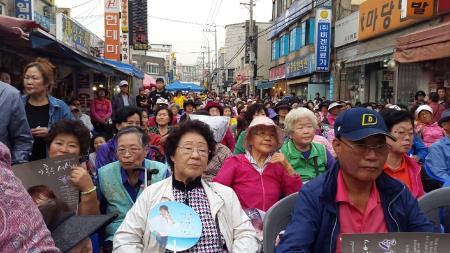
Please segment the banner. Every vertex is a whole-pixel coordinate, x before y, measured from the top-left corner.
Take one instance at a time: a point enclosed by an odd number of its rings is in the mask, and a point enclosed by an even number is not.
[[[128,23],[128,0],[122,0],[121,17],[121,29],[122,33],[121,38],[121,59],[123,63],[129,64],[130,53],[129,52],[129,35],[128,30],[129,32]]]
[[[331,14],[332,16],[331,10],[327,9],[317,9],[316,12],[316,28],[315,26],[316,34],[315,44],[316,56],[316,71],[323,71],[328,72],[330,67],[330,54],[331,32]]]
[[[310,74],[314,71],[313,60],[313,56],[314,55],[310,54],[305,56],[299,57],[290,62],[285,63],[286,69],[285,73],[286,78],[288,78],[302,76]]]
[[[90,53],[91,33],[80,24],[74,20],[68,17],[62,13],[56,13],[56,36],[57,40],[70,47],[78,51],[83,52],[87,54],[91,54]]]
[[[128,6],[129,8],[129,24],[130,28],[129,31],[130,45],[132,45],[134,50],[148,50],[148,44],[147,21],[147,0],[129,0]]]
[[[120,61],[120,25],[119,18],[120,4],[120,0],[105,0],[105,41],[104,58],[113,60]]]
[[[335,22],[334,47],[338,47],[354,42],[358,40],[358,30],[359,12],[355,12],[342,19]]]

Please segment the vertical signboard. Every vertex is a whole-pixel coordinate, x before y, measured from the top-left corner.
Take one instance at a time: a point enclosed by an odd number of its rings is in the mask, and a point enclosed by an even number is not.
[[[148,45],[147,22],[147,0],[129,0],[128,6],[129,8],[129,22],[130,30],[129,28],[130,45],[132,45],[134,50],[148,50]]]
[[[121,58],[123,63],[129,64],[129,48],[128,19],[128,0],[122,0],[121,3],[121,28],[122,32],[121,41],[121,53],[122,57]]]
[[[32,20],[32,12],[33,14],[32,7],[32,0],[15,0],[15,17],[19,18],[24,19]]]
[[[327,9],[317,9],[316,12],[316,28],[315,26],[316,34],[315,44],[316,56],[316,71],[325,71],[325,72],[329,71],[330,59],[330,52],[331,30],[331,10]]]
[[[105,58],[113,60],[120,61],[120,23],[119,18],[120,4],[120,0],[105,0],[105,45],[104,54]]]

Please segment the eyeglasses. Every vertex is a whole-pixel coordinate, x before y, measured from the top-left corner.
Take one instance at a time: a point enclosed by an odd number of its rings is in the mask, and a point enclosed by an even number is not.
[[[370,151],[368,150],[373,150],[375,153],[380,154],[384,153],[389,151],[390,147],[387,143],[376,145],[358,144],[359,143],[351,144],[346,142],[342,140],[340,140],[342,143],[348,147],[353,150],[357,153],[362,154],[366,154]]]
[[[404,139],[406,137],[410,137],[412,140],[414,133],[413,131],[408,132],[402,131],[393,131],[393,132],[399,140],[400,139]]]
[[[185,146],[176,146],[182,150],[182,154],[191,156],[194,152],[195,151],[197,151],[198,155],[202,157],[207,157],[210,151],[205,147],[201,147]]]
[[[141,149],[143,148],[132,147],[130,148],[118,148],[117,150],[117,154],[120,155],[126,155],[128,153],[132,155],[134,155],[143,150]]]

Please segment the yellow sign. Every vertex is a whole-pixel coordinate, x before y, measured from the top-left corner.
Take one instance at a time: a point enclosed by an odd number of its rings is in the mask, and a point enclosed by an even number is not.
[[[372,114],[363,114],[362,121],[362,126],[375,125],[378,123],[377,120],[376,116]]]
[[[365,40],[379,35],[385,33],[396,30],[403,27],[408,26],[418,21],[415,20],[401,19],[401,4],[402,0],[368,0],[360,4],[359,11],[359,29],[358,40]]]
[[[406,18],[421,19],[427,19],[433,17],[434,11],[433,12],[434,6],[434,1],[432,0],[407,0],[403,2],[407,2],[406,7]],[[402,13],[402,17],[404,17],[404,10]]]

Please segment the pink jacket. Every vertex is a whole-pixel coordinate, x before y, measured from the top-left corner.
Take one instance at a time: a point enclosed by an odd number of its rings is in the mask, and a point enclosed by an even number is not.
[[[410,189],[411,192],[414,197],[418,198],[424,195],[424,190],[423,185],[421,179],[421,168],[419,164],[416,161],[405,154],[403,157],[406,161],[408,169],[412,189]]]
[[[419,125],[416,129],[422,139],[424,143],[427,148],[432,144],[437,141],[441,139],[444,135],[444,130],[439,126],[437,122],[435,122],[429,125]]]
[[[112,111],[112,106],[111,101],[105,98],[104,100],[94,99],[91,103],[90,108],[91,114],[92,121],[103,122],[110,117],[111,117]]]
[[[234,152],[235,146],[235,140],[231,131],[230,128],[228,128],[224,137],[220,143],[228,147],[231,151],[232,152]]]
[[[252,208],[256,208],[263,211],[266,211],[273,205],[283,197],[299,191],[302,186],[302,182],[299,175],[289,176],[284,167],[278,163],[273,164],[268,163],[261,174],[256,170],[245,156],[245,154],[240,154],[226,159],[217,175],[213,180],[214,181],[230,187],[234,190],[238,197],[243,209]]]

